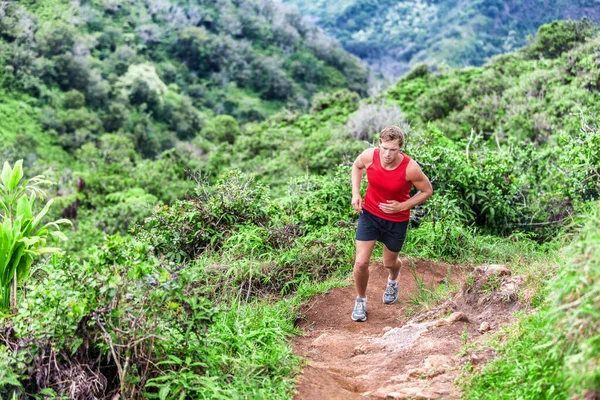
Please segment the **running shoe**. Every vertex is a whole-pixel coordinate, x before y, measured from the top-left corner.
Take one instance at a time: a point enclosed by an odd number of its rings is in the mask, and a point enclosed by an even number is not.
[[[388,282],[388,284],[383,295],[383,303],[386,304],[392,304],[397,300],[398,296],[398,291],[399,291],[397,283],[393,284],[395,283]]]
[[[351,317],[353,321],[363,322],[366,321],[367,317],[367,305],[366,301],[360,298],[357,298],[355,304]]]

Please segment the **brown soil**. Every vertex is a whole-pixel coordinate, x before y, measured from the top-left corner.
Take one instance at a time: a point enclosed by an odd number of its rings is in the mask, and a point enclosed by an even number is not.
[[[475,354],[459,355],[467,330],[469,343],[486,334],[478,331],[484,321],[493,329],[509,318],[515,306],[510,290],[518,290],[513,278],[509,283],[509,288],[502,292],[504,285],[479,296],[483,284],[493,271],[484,266],[476,270],[476,283],[434,309],[409,319],[406,315],[407,296],[416,292],[415,281],[404,259],[400,282],[400,297],[394,305],[383,305],[381,298],[387,279],[387,271],[381,263],[371,264],[368,290],[368,318],[366,322],[353,322],[350,317],[356,295],[354,285],[333,289],[302,307],[297,325],[306,335],[296,337],[293,343],[297,354],[307,358],[307,363],[297,382],[296,399],[455,399],[461,396],[453,381],[460,375],[460,366],[467,361],[476,364],[494,356],[492,349]],[[437,287],[450,274],[452,281],[462,284],[466,272],[457,266],[423,260],[415,260],[415,268],[418,276],[422,277],[429,287]]]

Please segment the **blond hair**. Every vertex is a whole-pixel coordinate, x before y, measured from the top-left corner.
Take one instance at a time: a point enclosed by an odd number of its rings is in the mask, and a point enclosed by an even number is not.
[[[399,147],[402,149],[404,145],[405,141],[404,133],[402,131],[400,127],[392,125],[385,128],[381,131],[380,136],[380,141],[390,141],[399,140]]]

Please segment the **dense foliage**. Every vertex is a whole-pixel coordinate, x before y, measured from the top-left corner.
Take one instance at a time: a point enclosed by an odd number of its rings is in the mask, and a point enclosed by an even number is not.
[[[404,0],[400,1],[382,0],[348,0],[332,2],[324,0],[286,0],[287,3],[295,4],[303,13],[315,17],[317,23],[340,41],[346,50],[366,61],[373,69],[388,75],[399,76],[404,74],[416,64],[422,62],[438,65],[447,64],[456,67],[483,65],[491,56],[513,51],[527,44],[527,35],[534,35],[540,26],[558,19],[579,19],[586,16],[596,22],[600,22],[599,4],[597,0],[558,1],[514,0],[505,1],[497,0],[458,1],[452,0]]]
[[[361,94],[366,94],[367,71],[357,59],[346,53],[317,28],[308,26],[297,12],[271,0],[181,2],[164,0],[108,1],[71,2],[64,0],[47,1],[1,2],[0,7],[0,129],[3,138],[0,152],[7,158],[15,157],[29,159],[58,152],[54,145],[71,154],[88,142],[97,143],[103,134],[111,133],[129,138],[139,154],[146,158],[156,156],[179,141],[202,137],[215,142],[232,139],[213,136],[211,120],[215,116],[230,115],[243,122],[263,119],[284,107],[306,110],[314,93],[344,87]],[[60,151],[55,157],[65,157]]]

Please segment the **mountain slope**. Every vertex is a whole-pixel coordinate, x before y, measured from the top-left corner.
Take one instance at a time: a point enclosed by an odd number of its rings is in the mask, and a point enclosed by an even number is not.
[[[515,0],[502,1],[498,0],[460,1],[454,0],[345,0],[333,2],[298,0],[285,0],[296,5],[303,13],[314,17],[317,23],[341,42],[346,50],[366,61],[377,71],[394,76],[404,75],[415,63],[424,62],[437,64],[446,63],[455,67],[481,65],[493,55],[512,51],[525,45],[528,35],[533,35],[541,25],[557,19],[578,19],[587,16],[596,22],[600,22],[600,3],[596,0],[559,1]]]
[[[65,0],[38,1],[0,2],[0,88],[3,92],[0,113],[9,113],[21,101],[34,108],[31,124],[35,124],[67,152],[72,153],[87,142],[97,142],[103,133],[118,133],[131,137],[139,153],[151,158],[178,141],[195,138],[213,115],[230,114],[242,122],[263,119],[284,107],[306,110],[314,93],[344,87],[365,95],[367,87],[367,70],[359,61],[345,52],[319,29],[305,24],[298,13],[275,1],[268,0],[228,1],[181,1],[153,0],[72,2]],[[40,136],[27,134],[32,144],[25,152],[15,148],[13,138],[20,125],[6,123],[2,125],[3,152],[21,157],[49,150],[36,151]]]

